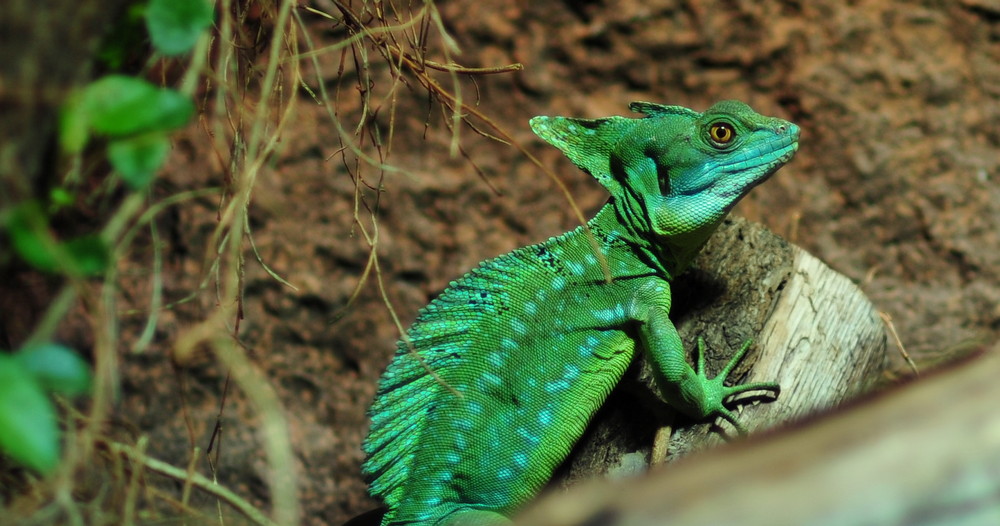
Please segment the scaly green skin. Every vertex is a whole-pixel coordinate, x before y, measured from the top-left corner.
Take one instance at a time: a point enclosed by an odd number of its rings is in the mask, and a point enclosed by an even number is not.
[[[778,389],[774,383],[726,387],[723,382],[746,350],[745,345],[715,379],[705,377],[701,348],[696,371],[687,362],[680,338],[668,316],[671,304],[670,283],[688,264],[735,203],[789,160],[797,149],[798,127],[784,120],[761,116],[739,101],[723,101],[701,114],[682,107],[633,102],[630,109],[647,115],[643,118],[574,119],[561,117],[535,117],[531,128],[601,183],[612,195],[608,203],[588,224],[590,234],[582,228],[487,261],[458,280],[421,311],[385,373],[371,411],[372,429],[363,446],[368,456],[363,468],[373,495],[382,498],[388,508],[382,524],[502,524],[506,516],[537,493],[564,458],[632,360],[637,342],[656,366],[664,396],[678,410],[699,420],[719,415],[737,425],[722,401],[731,395],[754,389]],[[611,277],[610,281],[588,235],[593,234]]]

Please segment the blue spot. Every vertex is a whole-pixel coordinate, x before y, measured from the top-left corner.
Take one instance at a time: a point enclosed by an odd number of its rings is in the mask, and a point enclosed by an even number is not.
[[[553,279],[551,285],[554,290],[562,290],[564,287],[565,289],[566,281],[564,278],[560,276]]]
[[[446,462],[452,464],[457,464],[460,460],[460,456],[455,452],[447,452],[444,456]]]
[[[567,364],[564,368],[564,377],[568,380],[576,379],[579,375],[580,369],[576,366],[571,364]]]
[[[463,431],[471,431],[473,427],[473,423],[468,419],[459,419],[455,421],[458,428]]]
[[[483,373],[477,380],[477,388],[480,390],[485,390],[492,387],[498,387],[502,385],[503,381],[501,377],[492,373]]]
[[[430,506],[435,506],[441,503],[442,499],[439,497],[431,497],[424,500],[424,504]]]
[[[583,264],[576,262],[567,262],[566,265],[570,272],[576,275],[582,275],[584,271],[584,267]]]
[[[464,436],[460,435],[455,437],[455,445],[457,449],[462,450],[466,449],[468,446],[467,441]]]
[[[524,322],[519,319],[514,319],[511,321],[511,325],[514,332],[519,335],[525,335],[528,329]]]
[[[544,288],[540,288],[542,289],[538,289],[536,293],[535,298],[538,302],[543,303],[545,302],[547,296],[546,291]]]
[[[487,362],[491,365],[497,367],[501,367],[504,363],[506,358],[504,354],[499,352],[493,352],[487,355]]]
[[[624,321],[625,315],[624,307],[620,305],[607,309],[599,310],[594,312],[594,316],[600,321],[605,323],[612,324]]]
[[[499,479],[504,481],[513,479],[514,472],[509,468],[502,468],[498,470],[497,475]]]
[[[524,309],[527,314],[532,315],[536,314],[537,312],[537,304],[529,301],[524,305]]]
[[[481,403],[475,402],[470,402],[468,405],[469,412],[476,415],[483,413],[483,407]]]
[[[560,380],[547,383],[544,388],[546,392],[551,394],[563,390],[568,389],[570,386],[569,382],[563,380]]]
[[[584,256],[584,260],[586,264],[591,265],[593,265],[597,263],[597,259],[596,258],[592,253],[589,253]]]
[[[547,409],[544,409],[538,412],[538,420],[542,425],[547,426],[552,423],[553,416],[551,410]]]
[[[524,453],[517,453],[513,456],[513,460],[516,466],[523,469],[527,467],[528,463],[528,456]]]
[[[537,435],[530,432],[524,427],[520,427],[516,429],[516,433],[527,441],[530,445],[537,445],[540,441],[540,437]]]
[[[501,340],[501,348],[509,350],[514,350],[518,348],[517,342],[512,339],[508,337],[503,337]]]

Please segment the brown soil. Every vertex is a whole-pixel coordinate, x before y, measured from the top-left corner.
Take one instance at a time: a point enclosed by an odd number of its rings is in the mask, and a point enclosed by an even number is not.
[[[935,1],[869,0],[772,1],[722,0],[539,2],[489,2],[456,0],[439,3],[445,25],[463,52],[454,59],[463,65],[484,67],[522,62],[522,72],[461,79],[462,93],[558,173],[586,215],[596,210],[607,198],[598,185],[530,133],[528,118],[541,114],[593,117],[627,113],[629,101],[646,100],[704,109],[719,99],[742,99],[762,113],[785,117],[803,127],[801,149],[794,160],[735,210],[799,244],[860,284],[879,309],[890,315],[906,350],[925,365],[982,347],[1000,335],[1000,155],[1000,4],[990,0]],[[301,90],[293,125],[282,134],[280,151],[258,177],[251,213],[252,236],[263,261],[298,290],[281,285],[248,253],[241,337],[258,368],[270,378],[287,410],[307,524],[336,524],[377,504],[367,498],[359,470],[366,409],[399,335],[372,276],[353,305],[347,303],[367,264],[369,249],[354,221],[356,186],[337,152],[342,147],[328,115]],[[389,162],[406,172],[361,171],[367,184],[381,187],[377,200],[379,264],[387,296],[404,326],[446,284],[485,258],[572,229],[578,222],[558,186],[515,149],[462,129],[461,143],[470,160],[449,155],[450,134],[422,89],[402,87]],[[148,454],[183,467],[193,443],[205,448],[218,411],[225,374],[210,358],[184,365],[176,376],[167,357],[177,332],[216,308],[211,286],[191,301],[162,314],[153,346],[140,355],[124,353],[120,418],[150,437]],[[172,210],[163,217],[165,302],[178,301],[198,289],[218,202],[210,197]],[[257,418],[239,391],[231,390],[225,405],[219,480],[259,504],[269,497]],[[180,137],[157,190],[164,194],[221,185],[222,172],[198,128]],[[125,294],[137,309],[149,304],[148,247],[140,244]],[[325,18],[306,17],[316,45],[337,40]],[[327,86],[336,86],[339,52],[320,57]],[[122,341],[133,342],[146,322],[142,315],[123,321]],[[344,115],[352,115],[355,79],[342,79]],[[890,346],[897,371],[906,372],[895,346]],[[375,207],[376,192],[364,190],[367,205]],[[375,117],[387,129],[390,117],[384,111]],[[187,411],[194,426],[190,435],[182,414]],[[315,5],[334,13],[326,1]]]

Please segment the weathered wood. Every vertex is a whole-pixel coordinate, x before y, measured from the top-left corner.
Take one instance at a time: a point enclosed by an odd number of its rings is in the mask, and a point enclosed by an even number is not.
[[[695,269],[677,281],[672,315],[688,350],[694,351],[699,335],[706,340],[708,369],[713,376],[746,339],[754,339],[754,347],[730,378],[738,382],[778,381],[782,390],[776,400],[744,406],[737,414],[740,422],[751,432],[778,427],[831,408],[863,392],[879,378],[886,362],[886,340],[881,320],[863,293],[850,281],[804,251],[789,244],[760,226],[738,218],[725,221],[695,262]],[[601,474],[616,478],[644,471],[644,467],[666,459],[672,461],[697,451],[722,444],[736,433],[727,422],[694,424],[678,418],[675,429],[657,429],[664,418],[664,402],[650,399],[655,390],[649,365],[639,364],[623,382],[621,392],[615,393],[597,417],[560,474],[559,485],[566,486]]]
[[[779,525],[906,524],[911,525],[1000,524],[1000,381],[1000,345],[990,352],[955,367],[821,419],[778,434],[699,453],[673,465],[659,467],[653,475],[615,484],[594,480],[562,495],[551,495],[523,514],[517,524],[555,526],[594,524],[662,525]]]

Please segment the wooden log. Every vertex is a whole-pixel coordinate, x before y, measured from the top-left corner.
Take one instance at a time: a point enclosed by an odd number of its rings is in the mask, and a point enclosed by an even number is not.
[[[1000,345],[949,370],[913,382],[828,416],[771,436],[763,436],[693,455],[671,466],[660,466],[653,475],[616,483],[592,481],[564,494],[548,495],[520,517],[517,524],[555,526],[594,524],[660,525],[820,525],[864,524],[977,525],[1000,524],[1000,381]]]
[[[710,240],[690,271],[676,280],[672,315],[687,349],[693,353],[698,337],[706,339],[709,376],[718,372],[745,340],[754,339],[754,347],[730,378],[739,382],[779,382],[782,391],[776,399],[741,407],[736,417],[751,433],[782,426],[836,406],[866,391],[879,379],[886,364],[886,339],[883,325],[873,306],[853,283],[801,249],[787,243],[759,225],[737,218],[727,220]],[[736,433],[728,423],[692,423],[665,412],[666,402],[652,398],[657,393],[649,366],[640,360],[595,418],[557,478],[556,485],[565,487],[595,476],[619,478],[645,471],[649,465],[678,459],[697,451],[721,445]],[[674,420],[675,426],[662,426]]]

